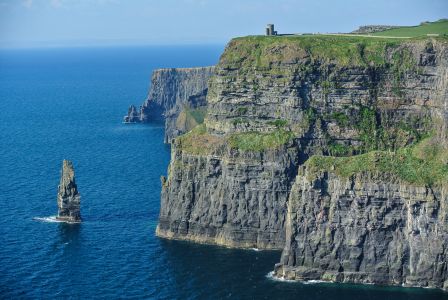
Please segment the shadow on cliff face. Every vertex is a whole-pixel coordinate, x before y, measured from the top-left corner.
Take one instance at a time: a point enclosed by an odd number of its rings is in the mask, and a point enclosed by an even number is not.
[[[282,299],[389,299],[397,300],[403,299],[442,299],[447,298],[448,294],[437,290],[413,289],[397,287],[381,287],[369,285],[335,284],[328,283],[310,284],[295,282],[286,282],[274,281],[267,276],[280,256],[280,251],[263,251],[232,249],[217,246],[201,245],[180,241],[165,240],[161,239],[160,243],[168,268],[165,273],[171,281],[173,290],[175,290],[178,298],[211,299],[229,298],[234,299],[275,299],[281,295]]]

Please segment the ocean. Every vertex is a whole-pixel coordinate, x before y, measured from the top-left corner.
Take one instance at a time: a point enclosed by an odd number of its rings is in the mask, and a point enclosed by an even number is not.
[[[225,45],[209,46],[184,46],[80,48],[0,50],[0,299],[66,298],[70,299],[109,298],[182,299],[392,299],[448,299],[448,294],[437,290],[322,283],[297,283],[274,281],[267,276],[279,259],[280,251],[237,250],[220,247],[159,239],[155,235],[160,202],[160,176],[166,174],[170,153],[169,145],[163,144],[163,124],[122,124],[122,118],[130,104],[140,105],[146,96],[152,69],[166,67],[190,67],[216,64]],[[56,195],[63,158],[74,161],[77,183],[81,195],[83,224],[67,224],[44,221],[57,213]]]

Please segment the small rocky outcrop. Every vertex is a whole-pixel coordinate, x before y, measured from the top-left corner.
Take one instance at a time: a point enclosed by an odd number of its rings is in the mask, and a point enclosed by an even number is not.
[[[372,33],[379,32],[392,29],[398,28],[401,26],[382,25],[367,25],[363,26],[360,26],[357,30],[353,31],[352,32],[352,33],[359,34],[367,34]]]
[[[59,186],[58,187],[58,194],[57,198],[58,206],[58,214],[57,219],[62,221],[71,222],[81,222],[80,205],[80,195],[78,191],[77,186],[75,182],[75,175],[73,166],[72,162],[68,160],[64,160],[63,163],[62,172]]]
[[[130,105],[128,112],[126,116],[124,116],[124,123],[139,123],[140,121],[141,112],[137,110],[137,109],[134,105]]]

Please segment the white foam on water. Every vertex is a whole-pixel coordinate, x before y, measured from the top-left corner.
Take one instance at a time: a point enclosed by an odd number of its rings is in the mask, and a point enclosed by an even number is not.
[[[304,284],[316,284],[323,283],[327,283],[330,281],[316,280],[310,280],[306,281],[303,281]]]
[[[293,282],[297,282],[297,281],[284,278],[285,277],[278,277],[274,276],[274,271],[269,272],[266,276],[269,279],[275,281],[283,282],[287,282],[291,283]]]
[[[315,284],[328,283],[332,283],[332,281],[314,280],[303,281],[287,279],[284,277],[278,277],[274,276],[274,272],[272,271],[265,276],[269,279],[274,281],[292,283],[299,283],[299,282],[303,284]]]
[[[81,222],[73,222],[57,219],[57,216],[50,216],[48,217],[34,217],[33,220],[41,222],[52,223],[62,223],[73,224],[77,224]]]
[[[261,250],[257,248],[250,248],[250,250],[258,252]]]
[[[48,217],[35,217],[32,219],[38,221],[42,222],[55,223],[60,223],[65,221],[59,220],[58,221],[57,216],[50,216]]]

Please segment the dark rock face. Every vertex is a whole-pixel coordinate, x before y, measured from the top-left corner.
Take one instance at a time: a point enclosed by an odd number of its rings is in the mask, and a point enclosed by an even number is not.
[[[142,120],[140,119],[141,115],[139,111],[138,111],[134,105],[131,105],[128,110],[128,112],[126,116],[124,116],[124,123],[138,123]]]
[[[57,219],[64,221],[71,222],[81,222],[80,205],[80,195],[78,191],[77,186],[75,182],[75,175],[73,165],[71,161],[65,160],[64,159],[63,164],[61,178],[60,183],[58,187],[58,195],[57,199],[58,205],[58,214]]]
[[[133,105],[129,110],[128,115],[124,117],[124,122],[165,122],[165,143],[170,143],[173,138],[188,131],[203,120],[206,108],[206,97],[208,86],[208,81],[214,72],[214,67],[185,68],[158,69],[153,72],[151,78],[151,86],[147,98],[138,112]]]
[[[322,280],[338,282],[365,283],[443,288],[447,288],[448,280],[447,265],[448,261],[447,194],[445,190],[414,186],[395,180],[385,174],[377,175],[366,173],[348,179],[344,179],[328,172],[324,172],[310,178],[302,169],[292,189],[288,205],[288,213],[286,225],[286,243],[280,263],[275,267],[275,275],[289,279],[304,280]]]
[[[184,153],[175,146],[173,148],[168,181],[163,183],[161,202],[161,208],[157,232],[158,236],[242,248],[283,249],[285,238],[284,224],[286,215],[286,203],[292,183],[296,175],[297,151],[291,144],[280,149],[258,153],[247,153],[231,150],[224,145],[220,150],[209,155],[200,156]]]

